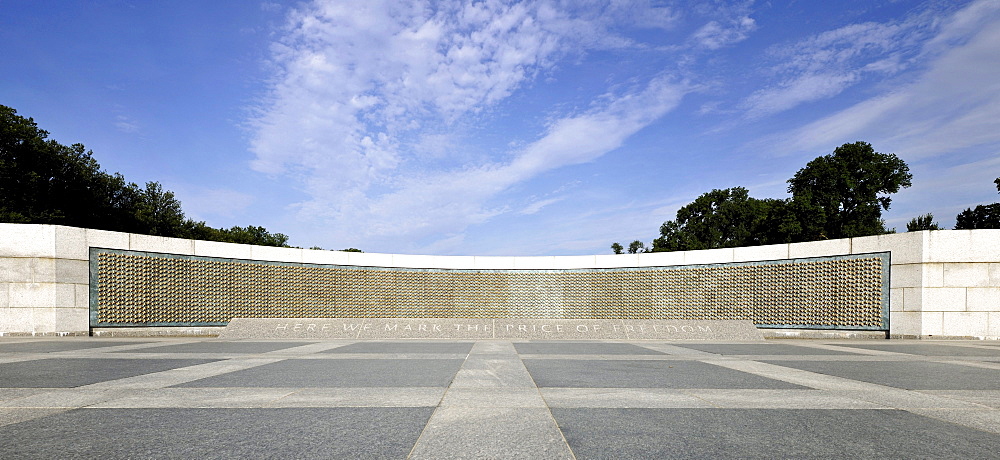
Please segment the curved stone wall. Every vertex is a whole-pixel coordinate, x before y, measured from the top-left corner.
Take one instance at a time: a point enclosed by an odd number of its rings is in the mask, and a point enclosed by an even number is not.
[[[889,325],[891,334],[899,336],[932,337],[944,336],[1000,338],[1000,230],[955,230],[915,232],[859,238],[767,246],[651,254],[548,257],[430,256],[338,252],[252,246],[167,238],[50,225],[0,224],[0,334],[88,334],[90,327],[90,248],[169,254],[181,256],[303,264],[431,270],[563,270],[638,269],[648,267],[674,267],[830,257],[890,252]]]
[[[396,268],[271,262],[91,248],[91,326],[222,326],[233,318],[471,318],[748,320],[760,326],[864,330],[888,330],[889,253],[753,262],[653,267],[529,270]]]

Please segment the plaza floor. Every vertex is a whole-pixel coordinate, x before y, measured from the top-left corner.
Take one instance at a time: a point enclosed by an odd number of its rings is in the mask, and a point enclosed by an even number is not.
[[[215,339],[66,338],[0,338],[0,458],[82,457],[123,458],[931,458],[1000,459],[1000,341],[901,341],[782,340],[750,343],[719,342],[405,341],[227,341]]]

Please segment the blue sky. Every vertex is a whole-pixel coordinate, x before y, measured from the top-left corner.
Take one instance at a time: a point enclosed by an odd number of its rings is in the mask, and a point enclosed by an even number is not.
[[[0,0],[0,103],[33,118],[60,143],[85,143],[105,169],[135,182],[158,181],[178,195],[188,216],[215,226],[260,225],[290,235],[292,245],[337,249],[355,246],[369,252],[482,255],[563,255],[609,253],[610,242],[651,241],[679,207],[714,188],[744,186],[756,197],[787,197],[785,181],[810,160],[848,142],[867,140],[879,151],[895,153],[910,164],[914,186],[895,195],[886,223],[902,232],[911,217],[930,212],[947,228],[965,207],[999,201],[993,182],[1000,169],[1000,1],[840,1],[702,2],[608,1],[458,2],[317,0],[300,2]]]

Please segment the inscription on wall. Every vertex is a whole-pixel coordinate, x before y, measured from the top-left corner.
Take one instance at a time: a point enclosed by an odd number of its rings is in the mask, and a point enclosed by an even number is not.
[[[496,319],[482,320],[459,319],[405,318],[372,319],[368,318],[310,319],[270,319],[238,318],[229,323],[221,338],[328,339],[431,339],[435,338],[462,339],[523,339],[534,340],[557,339],[618,339],[635,340],[640,339],[678,340],[689,339],[742,340],[762,340],[761,333],[748,321],[737,321],[577,320]]]
[[[91,248],[91,326],[224,325],[233,318],[519,318],[546,319],[717,320],[748,320],[760,326],[886,330],[888,326],[888,253],[821,258],[690,266],[562,270],[446,270],[317,265],[199,257]]]

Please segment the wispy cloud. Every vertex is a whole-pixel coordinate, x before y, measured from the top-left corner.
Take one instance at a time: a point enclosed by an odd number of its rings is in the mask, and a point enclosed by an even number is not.
[[[919,45],[931,36],[937,25],[936,16],[923,11],[902,19],[881,23],[871,22],[852,24],[818,34],[798,42],[772,47],[768,53],[769,66],[765,68],[763,77],[772,79],[772,82],[745,98],[741,104],[750,118],[757,118],[787,110],[804,103],[832,97],[869,77],[883,78],[900,72],[911,65],[921,49]]]
[[[756,21],[748,16],[741,16],[728,21],[724,23],[714,20],[707,23],[698,29],[692,36],[692,40],[699,46],[711,50],[717,49],[734,44],[746,39],[752,31],[756,30]]]
[[[996,129],[1000,114],[1000,79],[996,78],[1000,68],[1000,9],[1000,4],[988,0],[970,5],[945,21],[939,33],[930,39],[921,51],[929,59],[912,82],[889,90],[841,111],[806,125],[787,136],[784,143],[792,152],[827,147],[858,138],[877,139],[892,146],[913,159],[943,154],[972,146],[982,146],[1000,143],[1000,130]],[[940,49],[941,37],[962,42],[962,46]],[[974,10],[977,27],[970,27],[968,21],[961,20]]]
[[[511,210],[511,206],[495,198],[509,188],[555,168],[590,161],[620,146],[624,140],[675,106],[691,86],[664,75],[607,94],[582,111],[554,111],[537,139],[507,152],[478,151],[464,137],[494,115],[500,103],[541,75],[558,69],[561,59],[591,50],[640,45],[614,31],[622,22],[634,27],[670,28],[678,16],[671,9],[640,2],[625,7],[619,2],[600,2],[583,9],[572,9],[558,2],[467,2],[315,1],[292,12],[285,36],[273,46],[274,64],[277,74],[268,99],[261,104],[259,117],[254,120],[254,170],[294,179],[312,198],[296,205],[299,219],[323,222],[333,238],[356,234],[416,238],[443,231],[453,241],[464,228]]]

